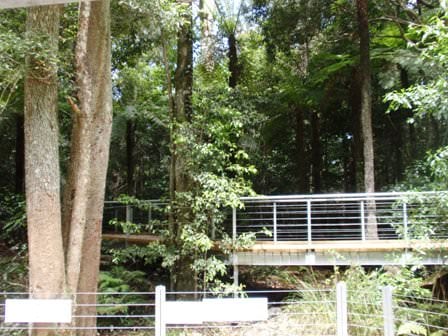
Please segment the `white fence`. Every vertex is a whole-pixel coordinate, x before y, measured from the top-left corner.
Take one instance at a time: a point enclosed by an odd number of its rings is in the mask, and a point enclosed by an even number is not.
[[[157,336],[172,335],[195,335],[237,336],[244,335],[298,335],[319,336],[378,335],[391,336],[406,327],[415,331],[409,334],[420,335],[414,330],[423,330],[421,336],[436,332],[442,335],[448,331],[446,308],[448,302],[419,297],[413,297],[394,294],[392,287],[386,287],[373,292],[354,292],[347,289],[345,283],[338,283],[335,289],[259,291],[231,293],[191,292],[165,292],[165,287],[158,287],[156,292],[142,293],[96,293],[98,302],[90,305],[95,306],[97,313],[93,315],[74,315],[72,320],[85,319],[94,316],[98,325],[76,327],[55,325],[51,327],[34,324],[35,328],[51,328],[60,330],[73,329],[94,329],[101,334],[116,332],[120,335],[153,335]],[[261,315],[251,314],[252,318],[246,318],[240,311],[238,317],[223,318],[225,306],[236,297],[240,298],[259,298],[257,305],[267,305],[260,308]],[[6,299],[28,298],[27,293],[1,293],[0,314],[0,335],[26,335],[29,327],[27,323],[4,323]],[[183,321],[173,319],[173,315],[183,315],[182,309],[196,310],[203,302],[207,302],[207,321],[203,321],[203,314],[184,314]],[[233,298],[223,303],[222,297]],[[175,307],[173,303],[188,303]],[[191,320],[185,322],[185,316],[191,316]],[[267,314],[263,318],[263,308]],[[420,308],[426,302],[425,309]],[[268,300],[259,300],[264,297]]]
[[[224,225],[228,234],[235,238],[244,233],[256,233],[257,240],[266,241],[302,241],[307,242],[341,240],[367,240],[373,230],[377,239],[386,240],[405,239],[448,239],[447,215],[445,210],[448,199],[448,192],[410,192],[404,193],[388,192],[386,193],[373,193],[304,195],[241,197],[243,209],[229,209],[229,215]],[[157,234],[162,229],[166,229],[166,203],[156,200],[143,202],[147,206],[142,209],[132,205],[122,205],[117,202],[105,202],[105,229],[110,219],[115,218],[121,221],[138,223],[140,233]]]

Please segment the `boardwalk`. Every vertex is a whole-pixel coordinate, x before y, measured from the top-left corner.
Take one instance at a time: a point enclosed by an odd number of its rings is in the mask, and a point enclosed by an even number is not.
[[[242,198],[244,209],[230,209],[226,229],[234,239],[246,234],[255,234],[257,243],[249,249],[236,251],[230,262],[235,266],[242,265],[377,265],[411,263],[420,262],[426,264],[447,264],[446,252],[448,248],[448,225],[445,210],[448,198],[448,193],[421,193],[332,194],[314,195],[264,196]],[[147,225],[147,232],[138,236],[129,235],[105,234],[104,239],[125,239],[129,242],[144,243],[157,240],[157,226],[148,223],[163,224],[163,203],[154,201],[148,210],[143,211],[112,203],[106,204],[105,218],[117,217]]]

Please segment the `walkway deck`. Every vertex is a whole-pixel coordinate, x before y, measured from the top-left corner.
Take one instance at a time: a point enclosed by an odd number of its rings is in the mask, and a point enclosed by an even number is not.
[[[251,249],[237,251],[233,260],[233,265],[304,265],[323,266],[346,265],[392,265],[409,264],[442,265],[448,263],[448,241],[413,241],[391,240],[387,241],[381,240],[373,241],[321,241],[310,244],[302,242],[257,242]]]

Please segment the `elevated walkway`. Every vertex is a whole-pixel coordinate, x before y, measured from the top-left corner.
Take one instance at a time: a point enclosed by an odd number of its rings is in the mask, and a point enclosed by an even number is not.
[[[448,205],[448,192],[400,193],[391,193],[352,194],[298,195],[245,197],[241,199],[244,204],[244,209],[231,209],[228,220],[225,224],[225,231],[235,239],[248,234],[255,235],[256,243],[251,248],[236,251],[230,261],[236,267],[240,265],[387,265],[418,263],[432,265],[448,264],[448,217],[445,213]],[[150,206],[144,211],[110,202],[106,204],[105,211],[113,212],[116,218],[145,225],[147,231],[140,235],[129,235],[105,233],[102,238],[145,244],[158,240],[157,230],[162,229],[164,212],[159,210],[164,208],[164,204],[158,201],[148,201]]]

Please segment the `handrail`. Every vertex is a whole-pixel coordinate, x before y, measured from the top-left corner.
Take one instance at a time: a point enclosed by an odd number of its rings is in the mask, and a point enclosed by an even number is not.
[[[400,192],[393,191],[389,192],[361,193],[339,193],[317,194],[302,194],[280,195],[267,195],[247,196],[239,198],[243,201],[267,201],[271,200],[282,201],[308,200],[309,199],[319,201],[324,201],[338,199],[350,200],[367,199],[374,199],[378,200],[395,198],[402,197],[406,197],[418,195],[431,195],[448,194],[448,191],[438,191],[408,192]]]
[[[310,195],[292,195],[256,196],[240,197],[245,207],[234,209],[229,215],[226,226],[228,232],[235,240],[242,234],[251,232],[256,234],[257,240],[264,240],[276,242],[287,241],[303,241],[340,240],[401,239],[406,240],[424,237],[434,239],[448,239],[448,224],[446,218],[440,217],[430,201],[423,204],[415,201],[428,198],[434,200],[439,196],[448,197],[448,191],[437,191],[414,192],[403,192],[351,193],[345,194],[341,193]],[[167,202],[159,200],[148,200],[147,202],[157,206],[144,210],[139,209],[132,205],[123,205],[119,202],[113,201],[106,201],[105,219],[116,217],[122,220],[144,224],[150,227],[153,220],[158,220],[157,224],[160,229],[167,215],[163,210]],[[425,221],[433,227],[426,228],[420,224]],[[150,231],[142,231],[142,233],[155,234],[153,226]],[[267,231],[271,231],[271,236],[267,235]],[[158,208],[163,211],[154,210]]]

